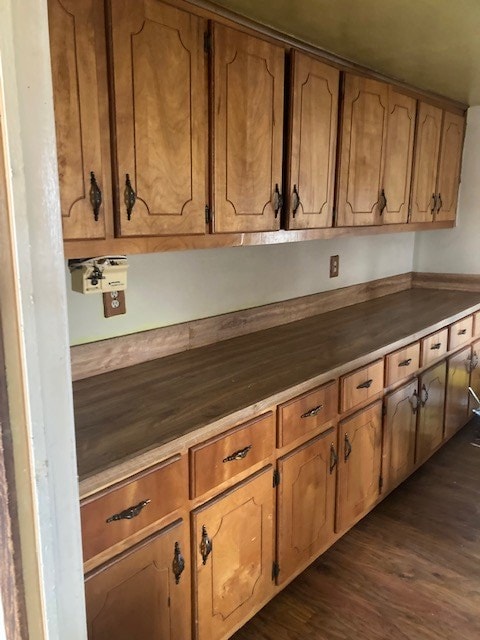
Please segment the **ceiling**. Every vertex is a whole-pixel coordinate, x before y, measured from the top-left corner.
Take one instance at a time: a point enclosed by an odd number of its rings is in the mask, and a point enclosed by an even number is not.
[[[472,105],[480,105],[480,0],[214,0],[217,4],[330,52],[417,87]]]

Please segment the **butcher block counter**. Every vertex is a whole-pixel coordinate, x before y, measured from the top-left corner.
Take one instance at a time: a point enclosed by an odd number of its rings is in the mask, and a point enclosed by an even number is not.
[[[74,382],[74,403],[80,494],[84,496],[136,472],[174,451],[185,450],[196,443],[314,387],[423,337],[480,308],[480,293],[426,289],[411,289],[262,331]]]

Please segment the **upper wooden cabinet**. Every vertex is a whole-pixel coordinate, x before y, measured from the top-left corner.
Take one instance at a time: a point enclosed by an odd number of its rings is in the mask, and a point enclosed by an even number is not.
[[[122,236],[177,234],[196,234],[205,232],[205,207],[208,202],[206,190],[207,126],[206,58],[203,47],[206,20],[155,0],[111,0],[113,56],[117,199],[118,203],[118,232]]]
[[[407,222],[416,108],[415,100],[397,91],[388,84],[346,73],[343,103],[337,222],[337,226],[372,225]]]
[[[411,205],[411,222],[424,222],[442,220],[455,220],[456,210],[464,132],[464,117],[453,113],[447,112],[426,103],[420,101],[418,114]]]
[[[57,149],[63,233],[64,240],[99,239],[106,237],[106,227],[112,230],[112,201],[110,177],[109,134],[107,91],[105,27],[103,4],[94,0],[49,0],[48,6]]]
[[[287,184],[286,205],[288,229],[302,229],[318,227],[328,227],[332,225],[334,194],[335,162],[336,158],[339,76],[338,70],[299,52],[293,52],[290,101],[291,119],[289,138],[289,156],[287,160]]]
[[[282,206],[282,163],[283,141],[284,73],[284,49],[261,39],[214,23],[213,34],[213,188],[214,230],[220,232],[255,231],[274,230],[279,229]]]

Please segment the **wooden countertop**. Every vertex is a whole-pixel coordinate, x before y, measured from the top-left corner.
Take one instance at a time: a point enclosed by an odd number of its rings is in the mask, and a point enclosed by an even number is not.
[[[277,327],[74,382],[74,403],[78,467],[81,483],[94,476],[98,479],[110,469],[110,482],[115,478],[112,468],[132,461],[147,452],[153,453],[165,444],[194,433],[214,424],[226,429],[235,421],[247,419],[260,411],[297,394],[316,384],[362,365],[373,357],[379,357],[446,324],[480,308],[480,293],[423,289],[412,289]]]

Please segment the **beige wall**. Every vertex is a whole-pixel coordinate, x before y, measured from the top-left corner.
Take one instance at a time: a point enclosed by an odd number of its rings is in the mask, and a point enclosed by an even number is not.
[[[127,315],[104,319],[102,301],[99,295],[88,296],[72,292],[67,274],[68,305],[71,344],[78,344],[149,329],[287,299],[406,272],[412,270],[414,244],[414,233],[388,235],[295,243],[280,245],[177,252],[129,257],[127,301]],[[340,255],[340,277],[329,280],[329,256]]]
[[[415,270],[427,272],[480,274],[480,119],[480,106],[468,109],[466,134],[464,150],[457,220],[457,226],[454,230],[437,231],[426,234],[416,233],[415,245],[414,264]]]

